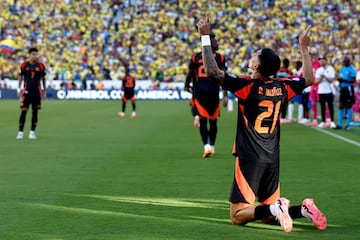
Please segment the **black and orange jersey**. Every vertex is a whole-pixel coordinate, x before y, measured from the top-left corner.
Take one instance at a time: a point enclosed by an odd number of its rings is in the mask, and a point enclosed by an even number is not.
[[[30,63],[29,61],[25,61],[20,67],[20,74],[24,81],[24,90],[30,94],[40,94],[40,96],[42,92],[41,87],[41,81],[42,79],[45,75],[45,68],[44,64],[40,62]]]
[[[135,77],[128,75],[127,75],[121,80],[123,81],[122,86],[123,89],[134,89],[135,87]]]
[[[234,154],[244,161],[256,161],[259,163],[278,165],[279,160],[280,125],[279,117],[285,102],[302,92],[305,87],[305,78],[300,78],[298,82],[290,79],[273,79],[269,78],[261,79],[259,78],[253,79],[247,76],[238,76],[231,74],[225,74],[225,76],[223,88],[233,93],[238,99],[238,115],[237,132],[235,144]]]
[[[220,89],[218,85],[215,81],[211,81],[206,74],[205,71],[202,58],[202,54],[203,53],[200,52],[193,54],[189,64],[189,71],[194,71],[195,73],[195,79],[193,79],[193,93],[195,97],[197,96],[201,96],[204,94],[218,94]],[[224,56],[219,54],[220,53],[214,53],[214,57],[216,61],[219,68],[223,70],[226,70],[226,63],[225,58]]]

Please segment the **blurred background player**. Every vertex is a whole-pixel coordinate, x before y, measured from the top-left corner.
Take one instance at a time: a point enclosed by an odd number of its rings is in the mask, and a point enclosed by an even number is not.
[[[32,115],[31,130],[29,134],[29,139],[36,139],[35,129],[37,125],[38,119],[38,110],[41,109],[41,97],[46,98],[46,87],[45,72],[45,68],[44,64],[39,61],[39,56],[37,48],[30,48],[28,52],[29,56],[25,62],[21,64],[20,71],[18,78],[18,96],[21,101],[20,107],[21,109],[21,113],[19,121],[19,131],[17,135],[16,139],[23,139],[23,132],[26,119],[26,114],[31,103],[32,106]],[[23,87],[21,86],[24,81]],[[40,88],[42,83],[42,89]]]
[[[125,117],[125,112],[127,101],[131,101],[132,105],[132,112],[131,116],[132,118],[136,118],[136,108],[135,99],[136,101],[135,92],[135,81],[136,81],[135,77],[130,74],[130,72],[129,68],[126,68],[125,75],[122,80],[122,89],[124,92],[122,98],[122,111],[118,113],[119,116],[123,118]]]
[[[354,117],[354,121],[360,121],[360,67],[357,71],[356,77],[355,90],[355,104],[353,106]]]
[[[341,129],[343,121],[345,116],[345,112],[347,112],[346,124],[345,129],[349,129],[353,116],[353,110],[352,106],[355,102],[355,96],[354,85],[356,77],[356,68],[352,65],[349,57],[344,57],[343,62],[343,66],[340,68],[338,81],[340,82],[340,93],[339,104],[338,123],[336,129]]]
[[[283,78],[287,78],[291,75],[292,75],[291,71],[289,69],[290,62],[288,58],[284,58],[282,61],[282,65],[279,69],[277,73],[277,77]],[[290,103],[286,102],[286,106],[285,104],[283,109],[282,109],[280,121],[282,123],[290,123],[291,121],[287,119],[286,115],[287,115],[288,104]]]
[[[298,103],[298,107],[297,122],[300,123],[302,122],[303,118],[304,108],[302,102],[302,94],[299,94],[290,100],[290,102],[288,106],[288,114],[287,121],[291,123],[293,120],[293,116],[295,105],[295,103]],[[293,74],[289,77],[295,80],[297,80],[302,77],[302,62],[300,61],[296,61],[295,64],[295,73],[291,73]]]
[[[335,78],[335,70],[327,61],[326,57],[322,56],[320,59],[320,67],[316,70],[315,75],[315,83],[318,83],[318,93],[321,110],[321,121],[318,127],[323,128],[327,127],[326,120],[326,104],[328,108],[330,115],[330,122],[331,120],[330,127],[332,128],[336,128],[336,125],[334,121],[334,108],[333,104],[334,100],[334,89],[332,85]]]
[[[303,124],[307,124],[306,125],[310,123],[310,103],[309,98],[311,86],[307,86],[303,91],[302,93],[301,100],[302,100],[303,114],[302,113],[303,118],[302,119],[301,118],[299,123]],[[302,63],[303,62],[299,61],[295,64],[301,66],[301,73],[297,75],[299,76],[302,76]]]
[[[318,91],[318,83],[314,81],[311,86],[310,89],[309,97],[311,108],[312,116],[312,120],[309,124],[309,126],[318,126],[317,113],[317,104],[319,100]],[[318,58],[319,57],[317,52],[315,49],[311,49],[310,54],[310,55],[312,59],[312,66],[314,74],[316,73],[316,71],[320,66],[320,62]]]
[[[219,97],[220,87],[213,81],[209,80],[205,72],[202,57],[202,53],[199,52],[192,55],[189,65],[185,83],[185,90],[192,92],[193,95],[192,100],[192,113],[194,117],[194,126],[199,128],[201,137],[204,147],[203,157],[206,158],[215,154],[215,144],[217,133],[217,122],[220,112],[220,101]],[[214,34],[210,34],[212,50],[218,66],[222,70],[226,71],[226,62],[224,56],[216,52],[218,49],[218,44]],[[224,106],[227,106],[227,102],[228,100],[226,91],[224,91],[224,98],[223,96]],[[192,83],[192,87],[191,89],[190,83]],[[209,121],[209,129],[207,124]]]
[[[233,108],[235,97],[233,93],[229,92],[228,93],[228,101],[227,108],[228,112],[233,112]]]

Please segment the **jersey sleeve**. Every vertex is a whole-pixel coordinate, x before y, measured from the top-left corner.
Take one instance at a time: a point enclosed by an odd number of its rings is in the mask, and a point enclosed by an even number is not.
[[[23,76],[25,73],[25,68],[26,62],[25,62],[21,64],[19,71],[19,75]]]
[[[284,80],[284,83],[288,92],[288,100],[289,100],[297,95],[301,94],[305,87],[305,83],[306,83],[304,78],[300,78],[298,79],[292,79]]]
[[[355,67],[351,67],[351,73],[350,74],[351,78],[356,78],[357,73]]]
[[[225,74],[223,89],[227,90],[231,92],[237,97],[241,99],[245,99],[248,95],[250,91],[250,89],[253,83],[251,80],[251,77],[247,76],[238,76],[234,74],[230,74],[226,73]]]
[[[39,63],[39,64],[41,71],[42,76],[45,76],[46,74],[46,69],[44,64],[43,63]]]

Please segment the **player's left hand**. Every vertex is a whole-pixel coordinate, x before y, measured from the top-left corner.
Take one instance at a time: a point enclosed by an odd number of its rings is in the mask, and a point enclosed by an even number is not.
[[[41,96],[44,101],[47,97],[47,91],[45,90],[43,90],[42,95],[43,96]]]

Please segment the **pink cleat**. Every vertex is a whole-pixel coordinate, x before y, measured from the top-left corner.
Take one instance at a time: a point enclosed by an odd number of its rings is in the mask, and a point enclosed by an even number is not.
[[[123,112],[118,112],[118,114],[121,118],[125,118],[125,113]]]
[[[293,227],[293,221],[290,216],[288,212],[289,205],[290,201],[288,199],[284,198],[279,198],[275,203],[275,210],[276,218],[279,222],[283,231],[287,232],[291,232]]]
[[[318,209],[314,203],[313,199],[307,198],[308,199],[304,199],[302,203],[302,207],[301,211],[304,217],[308,218],[314,225],[317,229],[321,230],[325,230],[327,227],[327,223],[326,216]]]
[[[318,124],[317,120],[314,120],[307,125],[309,126],[318,126]]]

